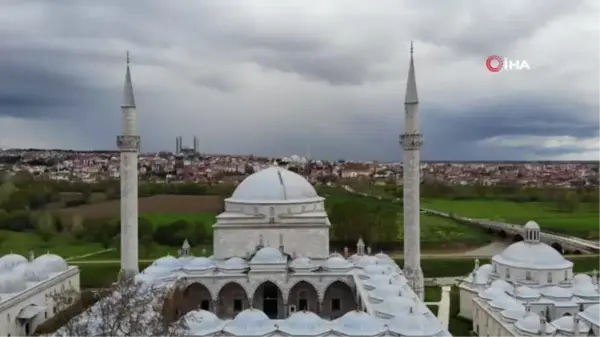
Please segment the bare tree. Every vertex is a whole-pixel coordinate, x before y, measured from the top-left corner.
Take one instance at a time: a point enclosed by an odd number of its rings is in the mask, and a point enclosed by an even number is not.
[[[183,336],[187,329],[185,318],[180,318],[170,312],[172,306],[170,300],[173,287],[162,285],[157,286],[151,282],[137,281],[133,278],[127,278],[115,284],[111,289],[104,290],[105,294],[99,291],[98,296],[104,296],[93,305],[71,319],[56,332],[55,336],[65,337],[70,336]],[[74,293],[65,292],[58,295],[54,302],[61,309],[71,305]]]

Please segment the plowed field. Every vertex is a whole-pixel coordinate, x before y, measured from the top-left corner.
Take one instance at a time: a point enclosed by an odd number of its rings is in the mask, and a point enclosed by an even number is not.
[[[201,195],[197,196],[177,195],[160,195],[139,199],[139,214],[141,215],[149,213],[158,214],[174,213],[181,214],[192,214],[219,213],[223,211],[224,204],[222,196],[211,196]],[[120,200],[114,200],[112,201],[61,209],[56,211],[64,221],[70,221],[76,213],[86,219],[118,218],[120,215]]]

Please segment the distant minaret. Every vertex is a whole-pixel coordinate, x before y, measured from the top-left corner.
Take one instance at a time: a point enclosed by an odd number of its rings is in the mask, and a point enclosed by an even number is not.
[[[413,45],[411,41],[410,56],[410,61],[408,77],[405,100],[405,130],[404,134],[400,136],[400,143],[404,149],[403,170],[404,174],[403,181],[404,227],[404,272],[411,286],[419,298],[423,299],[424,291],[424,278],[420,263],[420,149],[423,142],[419,124],[418,98],[416,85],[413,55]]]
[[[130,63],[129,52],[127,52],[126,64],[126,72],[123,96],[123,101],[121,106],[122,114],[122,131],[121,135],[117,136],[117,144],[120,150],[120,176],[121,198],[121,277],[134,275],[138,273],[138,155],[140,148],[140,137],[137,131],[137,115],[133,89],[130,71]]]

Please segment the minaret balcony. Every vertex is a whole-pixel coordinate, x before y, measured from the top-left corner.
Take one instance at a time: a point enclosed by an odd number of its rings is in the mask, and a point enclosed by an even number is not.
[[[122,152],[139,152],[140,148],[140,136],[134,135],[121,135],[117,136],[117,145]]]
[[[404,134],[400,135],[400,144],[402,145],[404,150],[419,150],[423,143],[423,135],[420,133],[411,133],[407,134]]]

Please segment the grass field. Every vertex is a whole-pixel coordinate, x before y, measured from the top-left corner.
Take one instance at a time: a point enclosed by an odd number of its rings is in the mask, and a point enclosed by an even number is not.
[[[485,245],[493,240],[493,237],[486,232],[478,228],[463,225],[452,220],[430,215],[421,214],[421,243],[424,248],[438,249],[453,248],[465,248]],[[398,220],[399,232],[399,240],[403,240],[403,216],[401,213]]]
[[[600,218],[597,204],[587,203],[581,203],[576,211],[572,213],[558,211],[552,204],[536,202],[521,203],[497,200],[463,200],[441,199],[427,199],[422,202],[422,207],[448,212],[452,212],[462,216],[503,221],[518,224],[524,224],[531,219],[538,222],[542,228],[550,231],[557,232],[589,239],[598,239]]]
[[[44,242],[39,236],[33,233],[17,232],[0,230],[0,255],[11,253],[19,254],[27,257],[32,250],[36,256],[49,252],[60,255],[65,258],[80,256],[105,249],[100,244],[86,243],[58,235],[51,238],[48,242]]]

